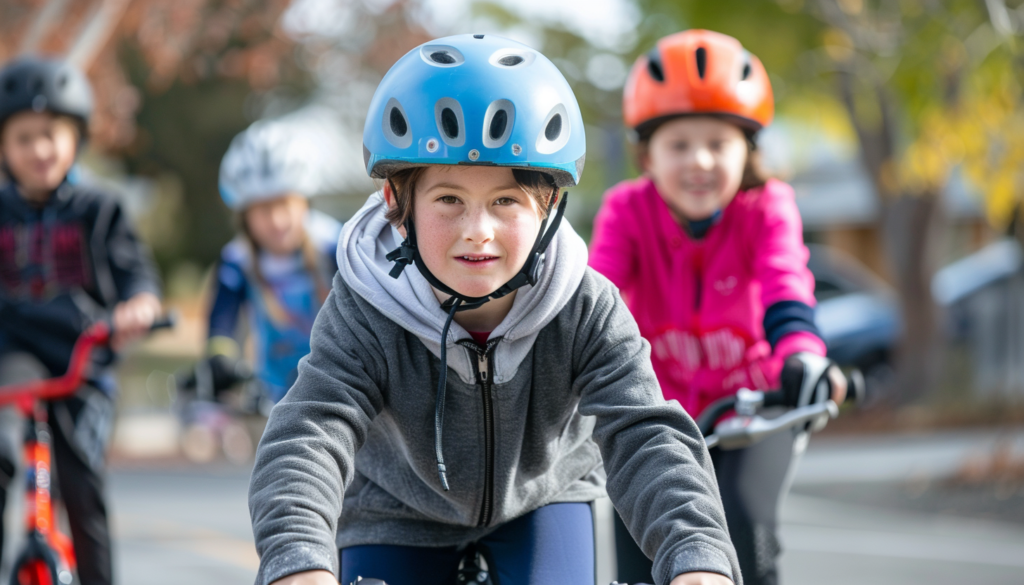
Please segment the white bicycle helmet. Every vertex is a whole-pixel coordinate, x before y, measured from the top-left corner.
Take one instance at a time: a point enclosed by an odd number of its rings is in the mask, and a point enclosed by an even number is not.
[[[316,141],[309,136],[301,135],[298,128],[291,124],[278,120],[257,121],[233,139],[222,161],[219,176],[219,190],[224,201],[232,210],[241,211],[254,203],[278,197],[287,193],[294,193],[308,197],[316,194],[320,187],[320,174],[315,164],[322,154],[318,152]]]

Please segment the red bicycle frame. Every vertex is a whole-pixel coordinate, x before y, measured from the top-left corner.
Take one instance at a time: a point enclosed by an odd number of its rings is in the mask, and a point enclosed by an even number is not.
[[[67,585],[71,583],[76,564],[71,540],[57,529],[51,498],[52,459],[51,433],[48,425],[46,401],[67,397],[75,393],[83,384],[93,349],[108,344],[111,338],[111,327],[103,321],[91,325],[79,338],[74,347],[67,371],[60,377],[32,381],[0,387],[0,406],[14,403],[30,421],[24,441],[24,460],[27,481],[25,514],[26,544],[14,564],[12,583],[16,585]]]

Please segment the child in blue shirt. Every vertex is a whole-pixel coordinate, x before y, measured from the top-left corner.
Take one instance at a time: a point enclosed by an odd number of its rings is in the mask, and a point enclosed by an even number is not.
[[[335,251],[341,226],[335,219],[309,208],[308,197],[316,192],[316,171],[311,167],[317,153],[309,152],[309,143],[295,138],[295,130],[283,121],[260,121],[233,139],[221,165],[220,190],[225,203],[238,214],[241,233],[223,248],[215,280],[216,291],[209,318],[208,361],[215,392],[235,384],[241,352],[235,336],[242,307],[248,311],[255,352],[253,370],[262,390],[261,405],[266,409],[281,398],[295,379],[298,360],[310,351],[310,333],[314,319],[330,289],[331,280],[337,269]]]

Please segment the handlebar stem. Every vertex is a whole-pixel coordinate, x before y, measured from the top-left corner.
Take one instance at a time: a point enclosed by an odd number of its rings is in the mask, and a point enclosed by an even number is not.
[[[737,391],[734,409],[738,416],[753,416],[764,405],[765,399],[765,392],[750,390],[744,387]]]

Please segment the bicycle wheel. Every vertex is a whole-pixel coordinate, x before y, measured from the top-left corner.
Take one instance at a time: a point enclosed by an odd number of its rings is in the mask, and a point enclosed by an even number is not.
[[[20,564],[12,573],[12,585],[60,585],[55,583],[54,576],[56,572],[54,568],[50,566],[43,559],[29,559]]]

